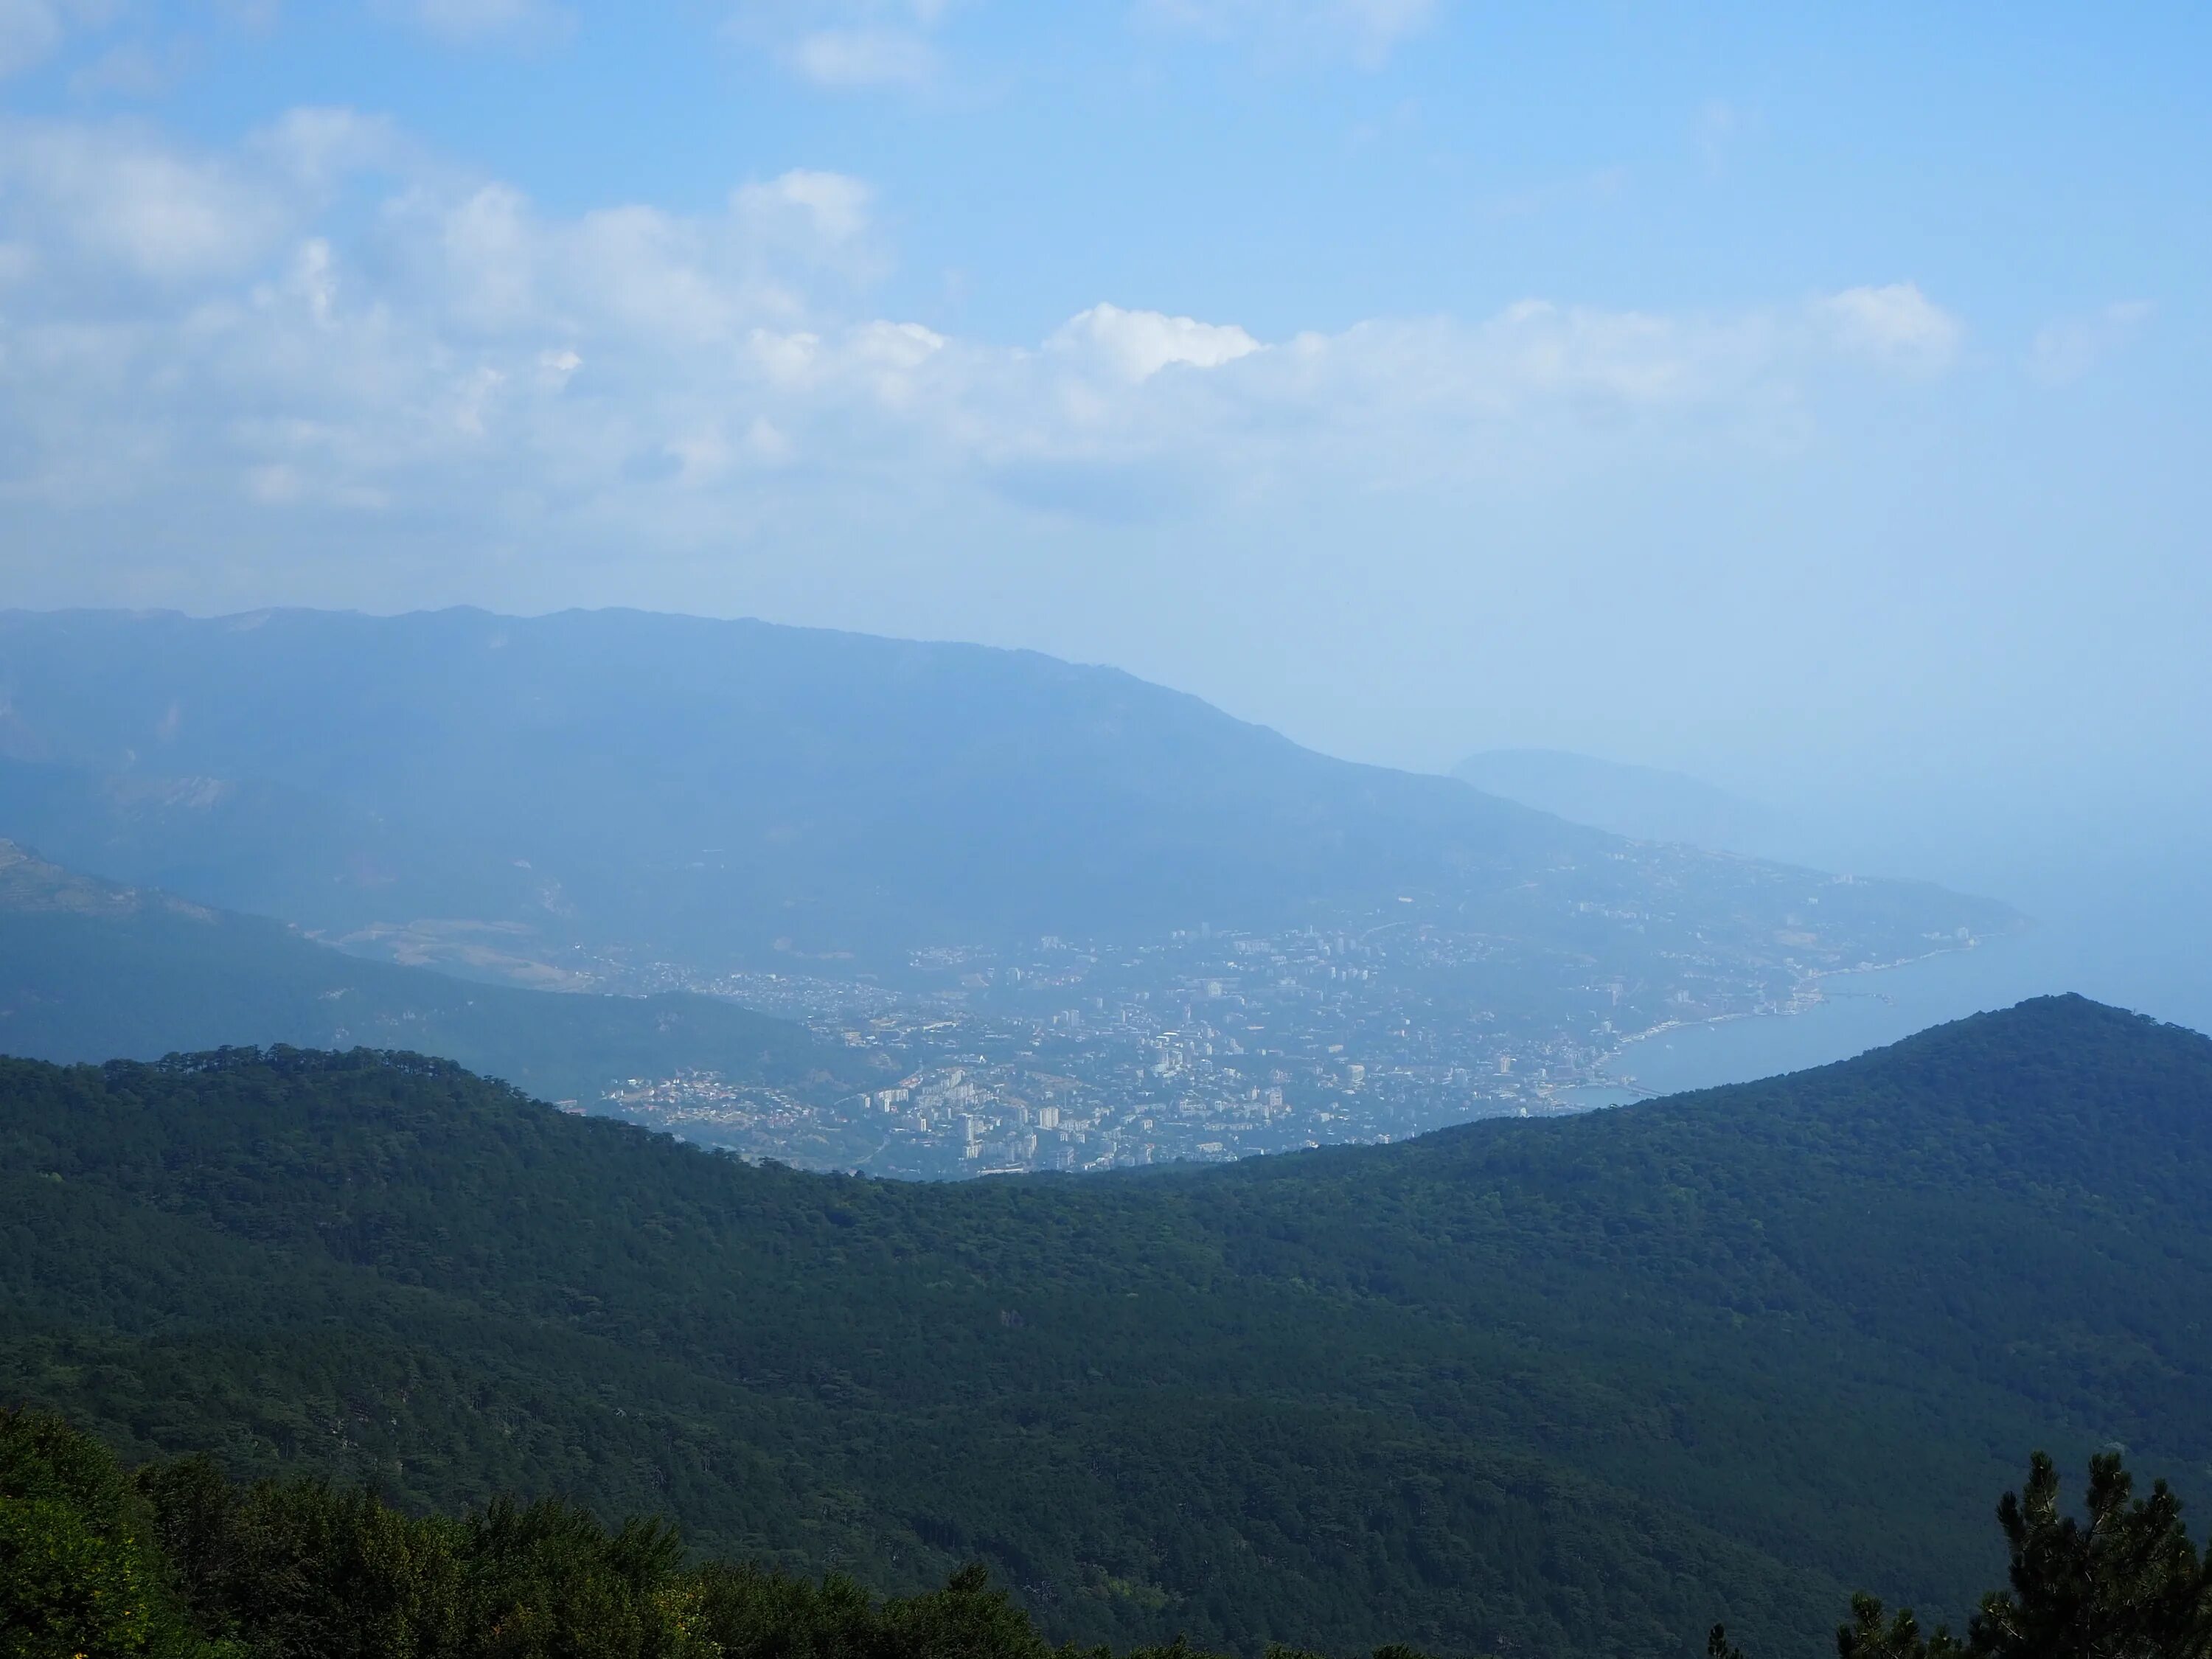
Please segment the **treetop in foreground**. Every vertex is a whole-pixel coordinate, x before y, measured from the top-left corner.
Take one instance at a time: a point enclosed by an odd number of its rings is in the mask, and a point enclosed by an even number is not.
[[[1107,1650],[1052,1645],[980,1564],[960,1568],[939,1589],[881,1601],[840,1575],[811,1579],[739,1564],[690,1561],[673,1528],[635,1519],[611,1529],[570,1504],[498,1499],[465,1516],[408,1516],[360,1489],[304,1478],[233,1486],[205,1456],[148,1466],[127,1476],[105,1447],[51,1414],[0,1411],[0,1659],[1111,1659]],[[1133,1651],[1125,1659],[1209,1659],[1181,1642]],[[1376,1659],[1419,1659],[1399,1647]],[[1278,1648],[1271,1659],[1304,1659]]]
[[[2093,1456],[2082,1517],[2061,1513],[2057,1468],[2047,1454],[2036,1453],[2023,1491],[2006,1492],[1996,1511],[2008,1550],[2008,1588],[1984,1595],[1962,1642],[1942,1626],[1925,1635],[1912,1608],[1889,1614],[1880,1599],[1863,1592],[1851,1598],[1851,1620],[1837,1629],[1838,1659],[2204,1659],[2212,1654],[2212,1553],[2201,1559],[2182,1520],[2180,1502],[2163,1479],[2139,1500],[2118,1453]],[[1708,1659],[1743,1659],[1718,1625],[1707,1640]]]

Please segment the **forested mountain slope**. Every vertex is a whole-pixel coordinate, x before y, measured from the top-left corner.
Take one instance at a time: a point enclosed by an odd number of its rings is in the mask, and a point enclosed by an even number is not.
[[[1206,924],[1272,927],[1371,911],[1589,952],[1623,972],[1655,949],[1831,967],[1918,954],[1942,939],[2007,927],[2003,907],[1907,884],[1863,883],[1809,892],[1804,872],[1630,845],[1441,779],[1339,762],[1128,674],[1020,653],[628,611],[576,612],[527,619],[455,611],[392,617],[286,611],[216,619],[125,612],[0,613],[0,831],[78,868],[338,934],[432,920],[528,930],[535,951],[612,944],[695,966],[813,959],[896,966],[912,949],[1060,934],[1140,937]]]
[[[1443,1650],[1680,1655],[1716,1619],[1762,1653],[1813,1653],[1850,1586],[1955,1616],[2001,1570],[1984,1505],[2038,1444],[2069,1463],[2112,1440],[2196,1496],[2212,1486],[2212,1041],[2068,997],[1966,1021],[1823,1071],[1573,1120],[1478,1124],[1411,1142],[1123,1178],[908,1186],[748,1168],[609,1122],[562,1118],[442,1064],[370,1054],[232,1054],[166,1066],[0,1066],[0,1395],[65,1409],[134,1455],[206,1446],[242,1471],[306,1465],[364,1477],[416,1504],[561,1491],[611,1511],[667,1510],[702,1544],[912,1589],[981,1556],[1060,1634],[1249,1644],[1273,1635],[1340,1650],[1388,1637]]]
[[[551,993],[464,981],[435,972],[359,959],[313,942],[276,921],[204,908],[164,894],[83,878],[0,840],[0,1053],[65,1062],[121,1056],[147,1059],[220,1043],[399,1048],[439,1054],[545,1097],[594,1103],[611,1083],[637,1074],[661,1076],[688,1067],[800,1090],[848,1090],[880,1079],[869,1054],[821,1042],[802,1027],[705,996],[670,994],[635,998]]]

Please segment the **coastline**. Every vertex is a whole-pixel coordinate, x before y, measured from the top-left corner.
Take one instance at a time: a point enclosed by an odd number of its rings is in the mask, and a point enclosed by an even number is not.
[[[1943,964],[1965,964],[2002,958],[2008,953],[1990,948],[2031,931],[2027,927],[1875,964],[1809,971],[1797,978],[1786,1004],[1723,1013],[1699,1019],[1670,1019],[1622,1037],[1596,1060],[1586,1079],[1559,1090],[1554,1097],[1565,1110],[1589,1109],[1595,1104],[1637,1103],[1676,1093],[1831,1063],[1985,1006],[1979,975],[1969,969],[1956,976],[1967,983],[1926,988],[1893,984],[1856,996],[1843,996],[1833,988],[1838,981],[1891,976]],[[1732,1027],[1801,1037],[1805,1026],[1859,1002],[1879,1002],[1881,1013],[1821,1041],[1761,1044],[1761,1048],[1804,1048],[1803,1054],[1732,1060],[1725,1034]],[[1650,1067],[1627,1068],[1639,1051],[1681,1036],[1698,1040],[1696,1054],[1673,1057],[1673,1070],[1710,1074],[1650,1079]],[[1628,1101],[1575,1104],[1567,1098],[1578,1090],[1625,1095]]]

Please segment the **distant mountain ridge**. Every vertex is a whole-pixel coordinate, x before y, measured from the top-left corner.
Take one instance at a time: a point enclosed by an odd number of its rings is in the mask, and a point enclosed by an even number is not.
[[[359,959],[314,942],[278,922],[191,904],[158,890],[125,887],[68,872],[7,841],[0,841],[0,1053],[61,1062],[125,1056],[145,1060],[219,1044],[417,1049],[443,1055],[545,1098],[595,1104],[606,1087],[632,1075],[664,1076],[680,1069],[717,1070],[736,1080],[801,1088],[848,1088],[874,1078],[867,1054],[821,1042],[801,1027],[707,997],[681,994],[631,998],[553,993],[462,981],[432,971]]]
[[[1668,842],[1759,857],[1796,859],[1797,841],[1786,815],[1766,805],[1741,797],[1688,775],[1667,769],[1609,761],[1571,751],[1539,748],[1508,748],[1479,751],[1453,768],[1452,775],[1488,793],[1595,829],[1640,840]]]
[[[701,1545],[902,1588],[981,1558],[1062,1638],[1199,1640],[1252,1651],[1278,1636],[1342,1652],[1395,1637],[1440,1651],[1680,1658],[1718,1620],[1751,1651],[1809,1659],[1851,1587],[1954,1620],[1999,1571],[1984,1505],[2036,1445],[2069,1465],[2115,1440],[2198,1504],[2212,1487],[2212,1040],[2072,998],[2045,998],[1801,1075],[1564,1120],[1479,1123],[1409,1141],[1121,1177],[910,1185],[746,1167],[605,1121],[560,1118],[442,1063],[400,1055],[235,1054],[91,1069],[0,1061],[0,1396],[65,1409],[134,1455],[209,1447],[239,1470],[323,1468],[416,1504],[562,1491],[612,1512],[671,1511]]]
[[[528,974],[574,945],[694,964],[813,960],[895,969],[917,946],[1069,933],[1130,938],[1203,924],[1274,927],[1364,915],[1402,898],[1456,925],[1588,951],[1602,933],[1632,945],[1655,906],[1716,949],[1768,949],[1785,932],[1810,956],[1841,909],[1791,921],[1799,882],[1721,860],[1654,864],[1600,834],[1438,779],[1333,760],[1129,675],[1029,653],[615,611],[520,619],[456,610],[393,617],[284,611],[216,619],[115,612],[0,613],[0,830],[74,866],[370,943],[428,921],[483,929],[484,971]],[[1833,897],[1870,920],[1847,948],[1915,953],[1918,939],[2007,926],[2003,907],[1895,884]]]

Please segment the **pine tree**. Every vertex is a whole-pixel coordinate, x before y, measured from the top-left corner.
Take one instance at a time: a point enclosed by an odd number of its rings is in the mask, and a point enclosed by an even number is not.
[[[2092,1458],[2085,1521],[2059,1513],[2059,1479],[2051,1458],[2037,1452],[2022,1492],[2005,1493],[1997,1515],[2009,1549],[2009,1589],[1984,1595],[1963,1644],[1942,1627],[1924,1636],[1911,1607],[1889,1615],[1881,1600],[1863,1593],[1852,1597],[1851,1620],[1837,1630],[1838,1659],[2212,1659],[2212,1553],[2201,1559],[2182,1522],[2180,1502],[2162,1480],[2140,1501],[2118,1453]],[[1744,1659],[1717,1625],[1707,1641],[1707,1659]]]
[[[1985,1596],[1972,1624],[1970,1646],[1973,1655],[2003,1659],[2212,1659],[2212,1559],[2201,1562],[2181,1521],[2179,1500],[2161,1480],[2147,1499],[2133,1498],[2133,1484],[2117,1453],[2092,1459],[2085,1522],[2058,1513],[2059,1480],[2051,1458],[2038,1452],[2022,1493],[2006,1493],[1998,1515],[2010,1552],[2009,1590]]]

